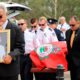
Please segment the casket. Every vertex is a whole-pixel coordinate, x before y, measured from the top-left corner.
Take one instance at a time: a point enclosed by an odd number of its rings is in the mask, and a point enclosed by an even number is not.
[[[30,57],[33,63],[36,67],[37,68],[40,70],[45,69],[43,68],[57,69],[58,64],[59,65],[63,65],[65,70],[67,70],[67,65],[68,65],[65,57],[67,53],[67,48],[65,40],[64,42],[60,41],[62,42],[54,42],[50,44],[44,44],[40,46],[34,50],[30,53]]]

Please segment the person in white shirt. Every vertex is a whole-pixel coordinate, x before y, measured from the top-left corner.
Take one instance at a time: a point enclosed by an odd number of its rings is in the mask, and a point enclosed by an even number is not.
[[[55,33],[56,32],[52,32],[55,34],[53,36],[52,33],[49,29],[49,26],[47,24],[47,19],[44,17],[40,17],[39,21],[39,25],[40,27],[37,33],[36,38],[36,42],[37,46],[39,46],[43,44],[50,43],[58,41],[57,37]]]
[[[32,66],[32,62],[30,58],[30,56],[29,56],[31,51],[34,50],[34,46],[33,43],[34,45],[33,40],[34,35],[30,30],[29,28],[28,30],[28,25],[26,20],[24,19],[20,19],[18,22],[19,27],[23,33],[25,44],[25,51],[24,55],[21,56],[20,59],[21,57],[21,62],[20,66],[22,66],[20,68],[21,80],[32,80],[33,79],[33,75],[30,71]]]
[[[35,34],[29,31],[31,30],[27,29],[24,31],[24,35],[25,45],[25,54],[30,54],[31,51],[34,50],[34,38]]]
[[[55,34],[53,36],[52,33],[49,29],[49,27],[47,23],[47,19],[44,17],[40,17],[39,20],[39,27],[40,27],[37,32],[35,40],[37,47],[39,47],[41,45],[50,43],[58,41],[57,37],[55,33],[56,32],[52,32]],[[43,73],[39,73],[37,74],[36,72],[35,76],[36,80],[46,80],[47,78],[47,74],[45,73],[41,74]]]
[[[64,38],[65,40],[65,37],[66,39],[65,34],[68,29],[70,29],[70,27],[68,23],[66,22],[66,18],[63,16],[61,16],[59,20],[59,22],[60,24],[56,27],[63,32]]]

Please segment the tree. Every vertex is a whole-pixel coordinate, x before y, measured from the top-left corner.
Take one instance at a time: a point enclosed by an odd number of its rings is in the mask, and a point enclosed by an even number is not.
[[[80,6],[79,8],[80,4],[80,0],[12,0],[12,2],[17,2],[24,5],[28,6],[32,9],[31,12],[25,14],[25,12],[21,12],[23,13],[19,16],[25,18],[25,15],[27,19],[29,19],[33,17],[39,18],[40,16],[44,16],[48,18],[50,17],[54,18],[58,18],[57,19],[61,16],[63,15],[63,16],[67,17],[67,21],[71,15],[75,15],[80,16],[80,12],[79,14],[80,10]],[[0,0],[1,1],[11,1],[9,0]]]

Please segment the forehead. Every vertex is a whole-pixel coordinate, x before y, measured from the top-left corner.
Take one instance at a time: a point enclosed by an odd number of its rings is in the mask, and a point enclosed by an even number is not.
[[[69,22],[70,23],[76,23],[77,21],[73,18],[71,18]]]
[[[3,10],[5,9],[0,8],[0,14],[2,14],[7,13]]]
[[[18,21],[19,23],[26,22],[22,19]]]
[[[47,21],[43,19],[43,20],[40,21],[40,23],[45,23]]]

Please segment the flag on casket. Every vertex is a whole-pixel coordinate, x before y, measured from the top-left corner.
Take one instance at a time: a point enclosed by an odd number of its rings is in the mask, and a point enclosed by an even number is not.
[[[30,57],[31,58],[33,63],[34,63],[36,67],[40,69],[40,70],[46,67],[49,68],[55,68],[56,69],[59,64],[62,64],[63,65],[65,70],[67,70],[67,62],[65,56],[67,52],[67,49],[66,42],[54,42],[50,44],[46,44],[42,45],[33,51],[31,52]]]

